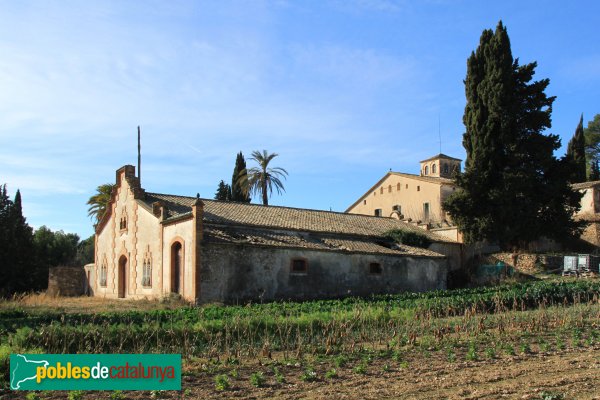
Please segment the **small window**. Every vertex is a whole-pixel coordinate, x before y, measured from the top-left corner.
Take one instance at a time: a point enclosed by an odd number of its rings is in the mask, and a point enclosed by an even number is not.
[[[367,199],[363,200],[363,204],[366,205],[367,204],[367,200],[365,200]]]
[[[399,183],[397,183],[397,191],[400,191],[401,189],[401,184]]]
[[[437,169],[436,166],[436,164],[433,164],[431,167],[432,174],[435,174]]]
[[[375,192],[374,190],[373,195],[376,196],[376,191]]]
[[[378,217],[381,217],[382,215],[382,209],[375,209],[374,211],[374,215]]]
[[[301,258],[297,258],[292,260],[291,265],[291,272],[293,273],[302,274],[306,274],[307,272],[307,261]]]
[[[392,185],[389,185],[388,188],[388,192],[391,193],[392,191]]]
[[[380,263],[370,263],[369,266],[369,274],[376,275],[381,275],[382,273],[382,267]]]
[[[405,187],[405,189],[408,189],[408,184],[406,184]]]
[[[107,286],[107,265],[106,260],[104,260],[101,266],[100,271],[100,286],[105,287]]]
[[[383,194],[384,190],[383,186],[381,187],[380,188],[380,194]]]
[[[430,210],[429,203],[424,203],[423,206],[423,214],[424,220],[428,220],[429,218],[429,214]]]
[[[417,186],[417,191],[420,191],[420,186]]]
[[[393,211],[395,211],[399,213],[401,213],[401,206],[399,205],[394,205],[393,207]]]
[[[424,171],[424,175],[428,175],[429,171],[429,167],[427,166],[425,166]]]
[[[448,174],[449,170],[448,164],[444,164],[443,167],[443,172],[446,174]]]

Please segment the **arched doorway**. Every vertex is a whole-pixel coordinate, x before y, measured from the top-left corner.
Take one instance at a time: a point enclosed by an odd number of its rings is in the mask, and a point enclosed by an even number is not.
[[[182,293],[182,271],[183,251],[182,244],[177,241],[172,244],[171,249],[171,293]]]
[[[118,298],[125,298],[127,289],[127,269],[128,261],[126,256],[121,256],[119,260],[118,267]]]

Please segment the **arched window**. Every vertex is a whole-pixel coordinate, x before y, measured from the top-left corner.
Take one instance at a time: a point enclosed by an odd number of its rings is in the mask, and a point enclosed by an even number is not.
[[[183,252],[183,248],[182,244],[178,240],[172,244],[171,249],[171,293],[181,293],[182,285],[181,286],[182,281],[181,276],[182,278]]]
[[[448,164],[445,163],[443,166],[443,172],[446,174],[448,174],[449,170]]]
[[[434,174],[436,173],[436,164],[432,164],[431,170],[433,175]]]
[[[126,230],[127,228],[127,215],[126,210],[127,209],[123,208],[122,213],[120,220],[119,227],[120,225],[120,230]]]
[[[107,286],[107,262],[105,257],[100,268],[100,286],[105,287]]]
[[[425,166],[424,171],[424,175],[428,175],[429,171],[429,167],[427,166]]]
[[[392,187],[391,183],[388,187],[388,192],[391,193],[392,191]]]
[[[400,191],[401,189],[401,184],[399,183],[397,183],[397,191]]]
[[[148,251],[145,255],[143,263],[142,280],[142,286],[147,287],[151,287],[152,285],[152,261],[150,252]]]

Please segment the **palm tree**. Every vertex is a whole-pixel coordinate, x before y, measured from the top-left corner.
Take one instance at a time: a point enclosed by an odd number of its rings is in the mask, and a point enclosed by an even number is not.
[[[240,171],[239,180],[239,184],[244,190],[246,195],[253,193],[262,195],[262,199],[263,205],[268,206],[268,198],[272,193],[274,187],[278,194],[285,190],[281,178],[285,179],[288,174],[286,170],[279,167],[269,168],[269,164],[273,158],[278,157],[277,153],[269,154],[265,149],[261,152],[257,151],[253,151],[251,155],[250,160],[256,161],[260,166]]]
[[[95,218],[95,225],[99,222],[104,215],[107,209],[107,207],[110,201],[112,192],[115,185],[113,184],[102,184],[96,188],[97,193],[90,198],[86,204],[90,206],[88,210],[88,216],[94,220]]]

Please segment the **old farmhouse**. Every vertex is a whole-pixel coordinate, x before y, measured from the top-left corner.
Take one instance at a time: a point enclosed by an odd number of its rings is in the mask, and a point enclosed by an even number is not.
[[[461,160],[442,154],[420,161],[420,175],[389,171],[346,210],[348,213],[389,217],[396,218],[426,230],[431,230],[437,234],[442,235],[456,241],[461,241],[461,236],[449,217],[442,208],[442,203],[455,189],[453,175],[460,172]]]
[[[128,165],[116,171],[116,183],[107,212],[97,226],[95,238],[95,264],[87,267],[86,272],[90,292],[94,295],[112,298],[158,298],[174,293],[191,302],[234,302],[252,299],[303,299],[444,289],[448,270],[460,252],[459,244],[396,219],[294,208],[245,204],[146,192],[135,175],[135,167]],[[427,235],[433,243],[428,250],[391,243],[383,234],[392,229],[412,230]]]

